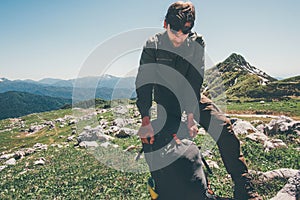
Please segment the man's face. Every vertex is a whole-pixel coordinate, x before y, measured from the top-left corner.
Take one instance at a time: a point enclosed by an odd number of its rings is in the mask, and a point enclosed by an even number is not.
[[[186,40],[188,36],[188,32],[187,34],[182,33],[182,31],[181,30],[177,31],[171,30],[169,23],[167,26],[167,33],[169,37],[170,40],[174,46],[174,47],[178,47],[182,45],[185,40]]]

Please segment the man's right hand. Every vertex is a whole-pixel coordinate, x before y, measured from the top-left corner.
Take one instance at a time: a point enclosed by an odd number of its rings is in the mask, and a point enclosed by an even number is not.
[[[150,122],[150,118],[148,116],[144,116],[146,117],[143,117],[142,121],[142,125],[138,131],[138,134],[143,144],[144,143],[149,144],[149,143],[150,142],[150,144],[153,144],[154,142],[154,131],[152,126]],[[150,138],[150,141],[149,140],[148,142],[148,138]]]

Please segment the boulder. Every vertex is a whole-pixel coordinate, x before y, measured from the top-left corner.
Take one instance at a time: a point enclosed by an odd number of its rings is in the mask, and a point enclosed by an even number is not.
[[[246,135],[252,133],[258,133],[259,131],[249,122],[239,119],[238,119],[233,123],[233,127],[234,133],[238,135],[241,134],[241,135],[246,134]]]
[[[257,172],[255,173],[259,175],[259,179],[263,181],[264,182],[270,181],[274,179],[275,178],[279,178],[288,179],[297,175],[298,172],[299,174],[299,170],[292,169],[286,168],[280,168],[282,169],[278,169],[266,172]]]
[[[298,133],[300,130],[300,121],[295,121],[292,119],[288,117],[284,116],[281,116],[276,119],[271,120],[269,124],[266,125],[264,131],[267,135],[282,134],[287,134]]]
[[[265,142],[265,141],[269,140],[268,136],[267,136],[263,133],[259,132],[255,132],[255,133],[250,134],[245,137],[247,138],[257,142],[261,142],[263,145]]]
[[[103,133],[104,131],[101,126],[98,126],[94,128],[88,128],[90,129],[85,128],[83,132],[77,137],[78,143],[82,142],[83,141],[97,141],[104,142],[109,141],[114,139],[114,138],[110,136]]]
[[[300,169],[294,176],[289,179],[287,184],[278,192],[276,196],[271,199],[272,200],[299,200],[300,198]]]

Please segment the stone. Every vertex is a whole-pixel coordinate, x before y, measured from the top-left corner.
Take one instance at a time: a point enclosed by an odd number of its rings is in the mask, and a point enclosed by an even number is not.
[[[16,163],[16,159],[15,158],[11,158],[5,162],[5,165],[15,165]]]
[[[128,108],[124,106],[115,106],[117,107],[113,108],[114,113],[123,115],[127,113],[128,113]]]
[[[43,124],[47,126],[51,129],[55,127],[54,123],[51,121],[45,121],[47,122],[43,122],[45,123]]]
[[[110,147],[110,146],[114,148],[117,148],[119,146],[115,144],[111,144],[110,142],[103,142],[105,143],[101,143],[100,146],[106,148]]]
[[[206,161],[210,168],[214,168],[219,169],[220,168],[216,161],[208,160],[206,160]]]
[[[38,143],[37,143],[32,147],[36,150],[47,150],[48,146],[49,145]]]
[[[79,143],[79,146],[83,148],[95,148],[99,146],[99,144],[95,141],[83,141]]]
[[[70,142],[74,140],[74,136],[70,136],[67,138],[67,142]]]
[[[14,153],[10,153],[12,154],[4,154],[0,156],[0,160],[6,160],[11,158],[14,157]]]
[[[0,166],[0,172],[3,170],[8,166],[4,165],[2,166]]]
[[[139,111],[135,111],[133,115],[134,118],[136,118],[140,116],[140,112]]]
[[[120,132],[118,132],[114,135],[119,138],[125,138],[129,137],[133,135],[136,135],[137,134],[137,130],[132,129],[128,128],[122,128],[118,131]]]
[[[300,131],[300,121],[295,121],[292,119],[288,117],[284,116],[281,116],[276,119],[271,120],[269,124],[266,125],[264,130],[267,135],[284,134],[290,134],[294,132]]]
[[[45,165],[45,163],[46,159],[42,157],[43,158],[41,158],[38,160],[34,161],[34,165]]]
[[[267,136],[264,134],[260,132],[256,132],[251,134],[250,134],[246,136],[246,138],[251,139],[251,140],[263,143],[268,140],[269,140],[268,136]]]
[[[87,129],[85,129],[77,138],[77,139],[79,143],[83,141],[96,141],[105,142],[111,140],[115,139],[114,138],[110,136],[103,133],[104,131],[101,126],[96,126],[98,127]]]
[[[276,178],[279,178],[288,179],[297,175],[298,172],[299,174],[299,170],[292,169],[286,168],[280,168],[282,169],[278,169],[266,172],[252,171],[250,171],[250,173],[258,175],[259,180],[263,181],[264,182],[268,182]]]
[[[108,131],[109,131],[110,134],[113,134],[119,131],[121,129],[117,126],[111,126]]]
[[[245,135],[252,133],[258,133],[259,131],[249,122],[243,120],[237,119],[233,124],[233,129],[235,134],[240,135],[238,134]]]
[[[299,200],[300,198],[300,170],[299,170],[296,175],[295,175],[289,179],[287,184],[277,193],[275,197],[271,198],[271,200]]]
[[[270,151],[271,149],[280,148],[286,148],[287,146],[282,140],[278,139],[272,139],[264,142],[264,147],[266,152]]]
[[[29,133],[33,134],[39,131],[45,127],[44,123],[43,125],[36,125],[30,126],[28,133],[29,131]]]

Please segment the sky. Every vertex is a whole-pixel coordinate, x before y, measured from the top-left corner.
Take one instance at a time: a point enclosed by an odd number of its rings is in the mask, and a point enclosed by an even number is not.
[[[127,32],[151,27],[154,31],[161,29],[168,6],[175,1],[163,0],[129,0],[125,1],[111,0],[107,1],[91,0],[0,0],[0,78],[4,77],[11,80],[20,79],[28,79],[39,80],[43,78],[52,78],[69,79],[76,78],[93,52],[115,38]],[[232,53],[241,54],[252,65],[275,77],[287,78],[293,76],[300,75],[300,11],[300,0],[253,0],[249,1],[235,0],[198,0],[193,2],[196,8],[196,20],[194,30],[205,38],[207,55],[213,64],[223,61]],[[117,59],[111,60],[109,73],[113,75],[122,76],[137,68],[140,54],[143,43],[138,43],[139,48],[129,49],[127,53],[119,55]],[[128,43],[137,43],[132,38]],[[148,36],[146,33],[144,42]],[[139,37],[144,37],[143,33]]]

